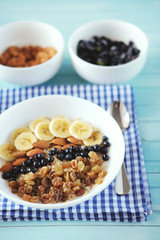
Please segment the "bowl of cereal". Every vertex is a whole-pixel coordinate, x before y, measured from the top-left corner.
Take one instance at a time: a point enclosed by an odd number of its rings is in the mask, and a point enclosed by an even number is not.
[[[118,20],[99,20],[85,24],[74,31],[69,40],[69,45],[68,43],[70,57],[74,68],[77,73],[84,79],[90,82],[100,84],[113,84],[122,82],[127,81],[131,79],[137,75],[142,69],[145,63],[147,55],[148,47],[148,41],[146,35],[136,26],[130,23]]]
[[[89,101],[70,96],[56,95],[48,95],[34,98],[24,101],[13,106],[1,114],[0,119],[0,129],[2,138],[0,140],[0,184],[1,186],[0,193],[7,198],[17,203],[31,207],[43,209],[54,209],[72,206],[83,202],[91,198],[106,188],[115,178],[123,162],[125,149],[123,135],[118,125],[115,121],[105,110]]]
[[[25,86],[35,85],[40,84],[47,81],[54,76],[58,71],[61,65],[63,59],[64,45],[63,37],[62,36],[58,29],[51,25],[42,22],[32,21],[26,21],[22,22],[16,22],[5,25],[0,28],[0,79],[11,83],[20,85]]]

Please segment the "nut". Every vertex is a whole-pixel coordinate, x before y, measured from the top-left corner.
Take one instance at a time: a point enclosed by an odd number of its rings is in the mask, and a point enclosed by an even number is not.
[[[62,149],[64,150],[70,148],[70,146],[73,146],[78,147],[76,146],[78,145],[71,143],[64,145]]]
[[[16,158],[21,158],[26,156],[27,151],[18,151],[16,152],[12,155]]]
[[[49,148],[50,144],[49,142],[41,140],[42,141],[38,141],[33,143],[33,147],[36,148],[44,149]]]
[[[26,155],[29,157],[31,157],[40,153],[43,153],[44,151],[42,149],[36,148],[35,149],[29,150]]]
[[[57,145],[62,145],[62,146],[67,144],[67,140],[63,138],[55,138],[50,142]]]
[[[20,158],[18,159],[13,162],[13,166],[18,166],[22,165],[23,162],[27,160],[27,158]]]
[[[7,163],[3,166],[0,168],[0,171],[3,172],[10,172],[13,168],[12,164],[9,162]]]
[[[79,145],[83,145],[83,141],[77,139],[71,136],[72,137],[68,137],[67,140],[72,143]]]

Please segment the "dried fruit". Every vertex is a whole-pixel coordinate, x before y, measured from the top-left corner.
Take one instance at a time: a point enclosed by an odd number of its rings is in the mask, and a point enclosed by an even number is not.
[[[62,198],[63,194],[61,189],[56,189],[54,192],[54,199],[56,202],[60,202]]]
[[[53,186],[58,187],[62,185],[62,178],[60,177],[55,177],[52,181]]]
[[[41,197],[41,201],[46,204],[50,202],[52,198],[50,194],[43,194]]]

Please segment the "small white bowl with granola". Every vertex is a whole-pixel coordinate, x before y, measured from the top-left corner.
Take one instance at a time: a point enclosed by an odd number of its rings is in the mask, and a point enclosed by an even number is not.
[[[113,118],[102,108],[86,100],[69,96],[50,95],[38,97],[24,101],[13,106],[1,114],[0,119],[0,129],[2,138],[0,140],[0,182],[1,186],[0,193],[9,199],[19,204],[41,209],[54,209],[63,208],[75,205],[85,201],[96,195],[106,188],[115,178],[123,162],[125,149],[123,136],[119,127]]]

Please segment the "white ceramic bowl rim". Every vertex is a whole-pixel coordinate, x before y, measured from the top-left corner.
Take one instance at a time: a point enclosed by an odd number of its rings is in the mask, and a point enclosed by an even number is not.
[[[120,20],[112,19],[101,19],[103,20],[92,21],[88,23],[84,24],[75,30],[72,34],[69,39],[68,45],[69,47],[69,51],[73,53],[76,58],[80,61],[84,62],[89,65],[95,66],[95,68],[100,68],[104,69],[104,68],[108,69],[112,69],[125,68],[126,66],[134,64],[137,61],[141,58],[144,52],[147,52],[148,48],[148,41],[146,36],[144,32],[139,28],[135,25],[131,23]],[[88,62],[82,59],[77,55],[73,49],[72,45],[72,41],[75,35],[81,30],[85,28],[90,26],[90,24],[100,23],[99,24],[107,22],[106,23],[112,22],[112,23],[114,22],[127,24],[136,29],[140,32],[145,40],[146,48],[145,46],[145,51],[141,52],[141,50],[139,56],[135,59],[127,63],[113,66],[104,66],[91,63]],[[116,42],[116,39],[115,40]]]
[[[30,24],[35,23],[42,24],[50,27],[56,31],[59,35],[61,39],[62,43],[62,52],[64,48],[64,42],[63,37],[60,31],[55,27],[50,24],[43,22],[38,21],[34,21],[30,20],[31,21],[17,21],[3,25],[4,26],[0,26],[0,29],[20,23],[21,24],[32,23]],[[41,67],[42,64],[43,66],[47,64],[54,58],[56,62],[56,58],[57,60],[59,53],[60,55],[60,51],[57,51],[56,55],[51,58],[48,60],[40,64],[38,64],[34,66],[25,67],[21,67],[17,68],[18,67],[12,67],[0,64],[1,66],[2,67],[11,69],[15,71],[23,71],[28,69],[32,69]]]
[[[30,108],[30,104],[32,104],[34,109],[31,111],[35,111],[35,107],[38,103],[41,106],[43,102],[45,104],[50,102],[50,104],[48,107],[50,110],[50,106],[53,106],[53,102],[51,101],[55,100],[55,104],[57,105],[57,101],[60,101],[60,107],[63,102],[71,103],[75,105],[75,102],[81,105],[82,106],[86,106],[87,104],[87,110],[88,108],[88,104],[91,110],[92,106],[94,110],[99,111],[99,117],[101,120],[101,124],[103,120],[103,124],[105,127],[107,126],[105,121],[101,117],[105,115],[106,119],[108,118],[108,121],[113,124],[112,128],[110,128],[110,141],[111,139],[111,134],[113,134],[113,128],[115,132],[114,135],[114,139],[116,139],[117,143],[113,145],[111,150],[114,155],[114,163],[112,166],[112,171],[114,168],[114,172],[110,172],[109,177],[108,174],[107,182],[104,181],[104,182],[96,187],[96,190],[80,197],[63,203],[49,204],[34,203],[26,202],[21,199],[8,194],[1,189],[0,190],[1,194],[7,198],[19,204],[21,204],[29,207],[41,209],[58,209],[71,206],[82,203],[82,202],[86,201],[90,198],[101,192],[106,186],[106,182],[108,186],[117,174],[120,168],[124,158],[125,147],[124,143],[124,139],[121,131],[118,125],[114,119],[102,108],[95,104],[89,101],[79,98],[70,96],[62,95],[46,95],[48,96],[44,96],[32,98],[21,102],[11,107],[2,113],[0,119],[0,121],[3,115],[2,122],[4,122],[6,115],[13,115],[15,110],[18,109],[18,111],[22,110],[26,112]],[[117,156],[117,151],[116,153],[115,148],[120,150]],[[68,112],[68,109],[65,109],[65,112]],[[86,114],[82,108],[83,114]],[[38,111],[38,114],[40,110],[41,112],[41,107]],[[30,119],[30,116],[28,116],[28,119]],[[21,122],[21,119],[19,119],[19,122]],[[78,113],[79,115],[79,111],[77,108]],[[90,118],[90,115],[87,117]],[[15,118],[16,120],[16,116],[15,114]],[[21,114],[23,115],[22,111]],[[13,122],[15,121],[14,119]],[[11,130],[6,130],[9,131]],[[118,140],[117,138],[118,135]],[[112,145],[112,140],[111,143]]]

